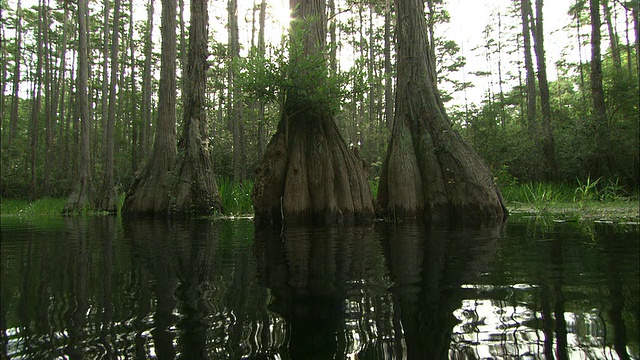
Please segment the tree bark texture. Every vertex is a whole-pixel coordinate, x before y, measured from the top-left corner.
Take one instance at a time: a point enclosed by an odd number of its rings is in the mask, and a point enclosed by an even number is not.
[[[116,91],[118,62],[119,44],[120,14],[121,0],[115,0],[113,15],[114,13],[113,29],[110,58],[111,69],[110,70],[110,78],[108,110],[108,116],[106,124],[104,171],[104,177],[100,196],[96,208],[101,211],[105,211],[113,214],[117,213],[117,194],[114,181],[114,150],[115,146],[114,141],[115,134],[116,106],[117,96]]]
[[[191,0],[190,5],[191,16],[189,34],[189,48],[185,65],[184,94],[184,110],[182,132],[180,140],[178,144],[179,154],[175,168],[177,183],[173,186],[172,203],[170,207],[172,214],[180,216],[201,215],[210,215],[217,211],[222,212],[222,204],[213,172],[213,167],[209,153],[206,135],[201,130],[200,124],[206,122],[206,87],[208,62],[207,35],[207,25],[208,19],[207,0]]]
[[[176,156],[176,46],[177,5],[175,0],[162,0],[161,30],[161,67],[160,74],[158,114],[155,138],[153,151],[143,171],[133,182],[126,195],[122,211],[123,216],[133,217],[148,216],[160,216],[168,214],[170,199],[169,178],[175,162]]]
[[[90,141],[90,122],[88,96],[88,72],[89,68],[88,61],[88,4],[87,0],[78,0],[78,8],[77,12],[78,20],[78,63],[76,89],[76,113],[79,118],[81,127],[80,146],[80,162],[78,168],[78,175],[74,186],[63,209],[63,214],[67,214],[72,212],[81,211],[90,204],[91,186]]]
[[[256,226],[288,224],[346,224],[372,218],[374,214],[373,201],[369,185],[361,161],[348,147],[342,136],[330,110],[312,111],[309,106],[302,105],[288,96],[277,131],[268,144],[265,154],[259,163],[252,195]],[[291,33],[293,43],[300,42],[306,55],[321,54],[324,50],[327,25],[324,0],[290,0],[290,6],[294,14]]]
[[[378,201],[386,217],[409,220],[423,217],[428,221],[450,221],[459,220],[473,222],[504,219],[507,213],[501,194],[494,184],[489,170],[474,150],[465,143],[457,131],[453,130],[438,95],[430,73],[429,55],[424,5],[421,0],[396,0],[397,24],[397,56],[398,76],[396,109],[392,135],[380,178]]]

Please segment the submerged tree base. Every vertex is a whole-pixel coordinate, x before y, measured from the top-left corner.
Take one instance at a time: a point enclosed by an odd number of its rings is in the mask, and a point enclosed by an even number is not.
[[[307,114],[297,116],[288,123],[286,117],[282,120],[278,130],[269,143],[256,172],[256,179],[252,195],[255,213],[255,222],[258,227],[291,224],[343,225],[356,223],[372,219],[374,215],[373,200],[368,182],[361,162],[345,143],[334,120],[329,116]]]

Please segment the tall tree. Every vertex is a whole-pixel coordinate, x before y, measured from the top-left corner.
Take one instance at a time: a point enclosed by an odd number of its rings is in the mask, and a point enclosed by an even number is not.
[[[176,46],[177,7],[176,0],[162,0],[161,31],[161,65],[158,101],[158,116],[153,151],[141,174],[135,178],[127,192],[122,210],[122,215],[130,217],[141,216],[162,216],[168,213],[170,200],[169,175],[175,163],[176,155],[176,66],[177,55]]]
[[[57,121],[59,125],[58,132],[57,153],[55,157],[56,164],[60,169],[64,168],[65,163],[64,158],[66,154],[64,146],[62,144],[62,140],[64,136],[65,123],[64,118],[65,110],[64,106],[67,84],[67,64],[66,60],[68,36],[70,32],[68,22],[70,10],[70,4],[64,2],[63,7],[64,8],[62,20],[62,35],[61,42],[58,53],[59,63],[57,80],[53,89],[52,108],[52,115]]]
[[[35,73],[35,78],[33,82],[33,100],[31,108],[30,135],[31,140],[30,153],[30,162],[29,162],[31,174],[30,183],[30,195],[33,200],[37,195],[37,158],[38,150],[42,96],[43,74],[44,53],[43,32],[44,23],[43,16],[44,1],[40,0],[38,7],[38,25],[36,39],[37,53],[37,57]]]
[[[22,16],[21,1],[18,0],[16,12],[16,37],[14,61],[13,86],[12,90],[13,90],[11,106],[9,133],[9,137],[7,143],[7,147],[11,147],[13,141],[17,135],[17,130],[19,114],[19,102],[20,74],[21,76],[20,68],[22,60],[21,58],[22,54],[21,52],[22,44]]]
[[[611,175],[610,150],[610,143],[605,100],[602,76],[601,43],[601,27],[600,4],[600,0],[590,0],[591,34],[591,51],[592,55],[591,64],[591,72],[590,76],[593,107],[593,112],[595,128],[596,152],[597,156],[594,170],[605,176]]]
[[[44,168],[42,184],[43,194],[48,195],[50,188],[50,184],[53,162],[53,152],[55,107],[52,100],[53,91],[53,76],[52,43],[50,39],[50,7],[49,0],[43,1],[41,10],[42,14],[42,31],[44,71],[44,78],[43,83],[45,103],[44,109],[45,131]]]
[[[142,99],[141,103],[142,119],[142,123],[140,133],[140,151],[142,159],[147,159],[150,153],[152,138],[151,128],[152,118],[152,78],[153,38],[154,0],[148,0],[147,7],[147,20],[144,35],[144,61],[142,77],[143,78],[142,89]]]
[[[206,128],[201,125],[207,121],[206,110],[206,91],[208,62],[207,35],[208,14],[207,0],[190,0],[190,12],[189,45],[184,82],[184,103],[182,131],[178,145],[179,153],[176,166],[176,183],[173,187],[173,194],[170,209],[175,215],[206,215],[211,214],[215,211],[222,211],[221,201],[214,175],[208,147]]]
[[[621,56],[619,46],[619,40],[617,32],[616,32],[614,23],[612,19],[611,10],[608,0],[602,0],[602,6],[604,17],[607,27],[609,38],[610,48],[613,64],[616,69],[620,69],[622,65]]]
[[[101,106],[100,129],[103,130],[101,143],[104,151],[106,148],[106,133],[104,130],[108,126],[106,125],[109,114],[109,107],[108,103],[109,97],[109,49],[110,27],[111,21],[110,16],[112,0],[104,0],[103,8],[104,18],[103,23],[102,64],[102,76],[101,99]],[[95,126],[99,125],[96,121]],[[103,158],[106,154],[102,154]],[[96,141],[97,146],[98,141]]]
[[[113,15],[113,27],[111,41],[110,66],[111,64],[110,75],[108,114],[106,125],[105,149],[104,168],[104,173],[102,187],[96,209],[110,213],[117,213],[117,194],[114,179],[114,145],[117,98],[117,86],[118,64],[120,21],[120,14],[121,0],[115,0]]]
[[[430,46],[428,42],[423,0],[396,0],[397,31],[397,97],[394,124],[387,154],[383,164],[378,193],[378,203],[388,216],[399,219],[423,218],[432,221],[462,220],[467,221],[502,220],[507,212],[502,196],[494,183],[489,170],[474,150],[466,144],[459,134],[453,128],[437,92],[432,76],[432,59],[429,55]]]
[[[79,118],[81,129],[78,173],[72,190],[63,209],[63,214],[66,214],[77,211],[81,211],[89,206],[91,193],[91,175],[90,152],[90,122],[88,96],[88,73],[89,69],[88,58],[88,37],[89,13],[87,0],[78,0],[77,9],[78,42],[77,59],[76,100],[76,113]]]
[[[548,181],[556,179],[557,173],[557,169],[555,159],[555,149],[551,121],[551,110],[549,88],[547,77],[546,64],[546,59],[544,45],[543,16],[542,10],[543,6],[543,0],[535,0],[535,6],[534,39],[534,50],[536,55],[538,86],[540,93],[540,97],[542,117],[540,132],[542,147],[543,178]]]
[[[392,129],[393,121],[393,113],[394,107],[393,100],[393,73],[391,53],[392,41],[391,28],[393,19],[392,12],[392,0],[385,0],[384,25],[384,56],[385,92],[385,121],[388,129]]]
[[[294,85],[287,89],[286,98],[278,128],[268,145],[264,156],[258,166],[256,179],[252,195],[257,224],[306,223],[346,223],[373,217],[373,201],[369,185],[361,161],[349,149],[338,128],[334,117],[336,109],[326,102],[328,97],[326,93],[329,69],[325,56],[325,49],[327,29],[326,6],[325,0],[289,0],[293,17],[290,34],[289,82]]]
[[[531,49],[531,29],[532,9],[530,0],[520,0],[521,10],[523,45],[524,56],[525,60],[526,78],[527,119],[527,123],[530,129],[531,136],[535,139],[537,134],[536,105],[536,91],[535,74]]]
[[[261,158],[265,151],[266,145],[266,138],[265,129],[266,125],[265,110],[265,105],[263,101],[258,101],[258,158]],[[266,51],[265,36],[266,5],[266,0],[261,0],[260,7],[259,23],[258,42],[258,51],[261,56],[264,56]]]
[[[229,51],[228,78],[228,86],[229,90],[228,101],[228,114],[230,122],[233,139],[233,158],[234,180],[239,181],[245,178],[246,174],[245,164],[246,160],[244,142],[244,129],[242,121],[242,101],[239,86],[236,79],[237,75],[232,62],[240,57],[240,48],[237,9],[237,0],[228,0],[228,21],[229,39],[228,43]]]
[[[1,69],[0,80],[0,125],[5,128],[4,122],[6,118],[5,115],[5,108],[7,80],[7,57],[6,44],[7,42],[5,34],[5,17],[4,10],[0,5],[0,65]],[[2,142],[3,149],[5,145],[3,137]]]

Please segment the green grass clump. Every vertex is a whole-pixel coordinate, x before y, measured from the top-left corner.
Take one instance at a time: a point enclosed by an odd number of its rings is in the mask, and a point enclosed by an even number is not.
[[[38,199],[34,201],[31,201],[23,199],[7,199],[3,198],[0,200],[1,208],[1,215],[8,215],[33,216],[59,216],[62,212],[66,199],[62,198],[53,198],[45,197],[47,198]]]
[[[533,213],[537,215],[551,215],[557,218],[577,220],[596,219],[626,219],[637,221],[639,217],[637,194],[633,196],[622,187],[617,179],[605,181],[599,178],[594,180],[589,177],[585,181],[577,180],[575,185],[565,184],[537,183],[529,183],[521,184],[513,183],[501,186],[501,191],[510,211],[515,212]]]
[[[248,215],[253,214],[253,206],[251,196],[251,192],[253,188],[253,180],[243,180],[239,182],[234,181],[227,178],[219,178],[217,181],[218,188],[222,202],[224,214],[230,216]]]

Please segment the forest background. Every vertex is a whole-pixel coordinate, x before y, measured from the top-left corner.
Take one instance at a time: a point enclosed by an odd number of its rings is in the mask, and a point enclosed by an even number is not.
[[[615,186],[625,193],[636,193],[640,176],[638,95],[638,1],[605,0],[599,1],[565,0],[566,23],[553,33],[545,32],[543,1],[513,0],[491,9],[474,46],[464,48],[454,40],[450,20],[458,12],[470,11],[459,1],[428,0],[425,15],[437,66],[436,79],[450,119],[456,128],[488,164],[500,186],[539,181],[580,185],[599,178],[602,186]],[[3,0],[1,9],[0,108],[2,151],[0,194],[3,198],[67,197],[78,173],[81,134],[76,102],[78,31],[73,2],[41,0],[34,4]],[[237,1],[209,1],[209,61],[206,96],[208,145],[218,184],[250,182],[256,165],[280,117],[281,105],[275,96],[259,96],[261,91],[274,95],[288,84],[282,75],[287,69],[287,4],[255,0],[238,5]],[[120,195],[127,189],[151,153],[157,108],[160,57],[158,13],[159,1],[107,0],[89,3],[89,88],[91,176],[97,190],[105,172],[109,107],[114,106],[114,182]],[[336,96],[337,121],[348,144],[357,148],[373,185],[377,182],[392,127],[395,77],[393,1],[328,0],[328,56],[333,77],[340,85]],[[186,62],[189,15],[184,1],[179,1],[177,31],[177,119],[182,119],[182,68]],[[600,75],[604,102],[597,102],[599,89],[593,85]],[[544,54],[561,54],[553,60],[545,59]],[[114,94],[114,105],[109,104],[110,94]]]

